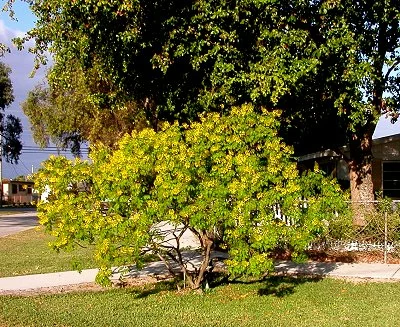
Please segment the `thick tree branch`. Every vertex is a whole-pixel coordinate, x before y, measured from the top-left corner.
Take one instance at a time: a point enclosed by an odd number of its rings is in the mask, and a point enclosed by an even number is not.
[[[385,73],[384,81],[386,84],[388,80],[390,76],[390,75],[395,68],[400,64],[400,58],[397,58],[397,59],[388,70],[386,74]]]

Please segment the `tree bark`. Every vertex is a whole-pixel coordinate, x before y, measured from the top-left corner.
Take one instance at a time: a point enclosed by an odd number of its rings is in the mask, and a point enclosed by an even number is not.
[[[213,245],[213,241],[212,239],[208,237],[206,232],[204,232],[202,239],[204,253],[203,254],[203,260],[201,265],[199,271],[194,287],[196,289],[200,287],[204,279],[205,274],[210,262],[212,245]]]
[[[352,141],[350,143],[350,155],[351,159],[349,163],[350,184],[353,215],[353,221],[355,225],[365,225],[365,214],[369,211],[373,209],[374,193],[372,177],[372,132],[366,132],[360,137],[353,135]]]

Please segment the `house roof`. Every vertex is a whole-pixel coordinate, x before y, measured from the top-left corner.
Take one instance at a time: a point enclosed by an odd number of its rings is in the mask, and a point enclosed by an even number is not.
[[[313,160],[318,158],[335,157],[341,157],[341,154],[338,153],[333,150],[329,149],[321,151],[320,151],[300,156],[298,159],[299,162],[310,160]],[[386,144],[395,141],[399,141],[400,139],[400,133],[396,134],[381,137],[377,138],[373,138],[373,145]],[[348,146],[343,146],[341,149],[345,151],[348,150]]]
[[[9,179],[3,179],[2,182],[4,184],[14,183],[19,184],[25,184],[34,185],[34,182],[32,181],[25,181]]]
[[[378,139],[384,137],[395,135],[400,133],[400,122],[394,123],[395,124],[392,123],[390,118],[386,118],[385,116],[381,116],[381,117],[378,122],[373,135],[373,139]]]
[[[304,155],[299,157],[298,160],[300,162],[309,160],[313,160],[318,158],[333,157],[340,157],[340,154],[339,154],[333,150],[329,149],[321,151],[320,151]]]
[[[382,116],[379,120],[376,127],[375,131],[373,135],[373,144],[376,145],[389,143],[395,141],[400,140],[400,122],[392,124],[389,118]],[[298,160],[299,162],[303,161],[312,160],[319,158],[332,157],[340,157],[341,155],[330,149],[326,149],[328,150],[324,150],[312,153],[307,154],[299,157]],[[347,146],[343,146],[342,150],[347,151]]]
[[[400,140],[400,133],[397,134],[391,135],[390,135],[378,138],[374,138],[373,140],[373,144],[375,145],[389,143],[391,142]]]

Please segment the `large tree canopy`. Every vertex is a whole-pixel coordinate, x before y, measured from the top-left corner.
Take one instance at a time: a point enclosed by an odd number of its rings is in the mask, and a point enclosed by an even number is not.
[[[373,189],[371,172],[372,146],[372,136],[379,118],[383,114],[390,115],[396,121],[400,107],[400,91],[398,67],[400,60],[399,48],[400,44],[400,3],[396,1],[340,1],[327,11],[327,20],[323,31],[327,38],[327,45],[332,53],[331,72],[327,81],[333,94],[334,108],[338,108],[339,119],[344,122],[346,139],[350,147],[349,163],[351,188],[353,200],[373,200]]]
[[[33,137],[36,143],[43,147],[48,145],[50,141],[62,148],[70,147],[74,154],[79,155],[81,142],[88,141],[92,144],[101,143],[111,147],[126,133],[130,132],[134,129],[140,129],[148,125],[143,113],[134,102],[130,101],[112,108],[100,108],[94,104],[88,96],[97,86],[94,77],[91,84],[89,79],[84,77],[82,70],[77,67],[72,67],[71,78],[68,85],[60,86],[56,82],[48,86],[42,84],[37,86],[34,90],[30,91],[27,98],[22,105],[23,112],[29,117],[32,127]]]
[[[67,87],[71,80],[71,63],[80,67],[88,80],[96,72],[95,81],[99,87],[91,88],[88,97],[99,108],[113,108],[132,101],[141,108],[150,125],[157,129],[160,120],[190,121],[203,111],[226,112],[231,105],[249,102],[272,109],[282,108],[286,139],[294,144],[298,153],[349,143],[351,151],[348,161],[351,173],[352,196],[356,199],[372,199],[371,152],[372,135],[378,119],[383,114],[389,114],[396,120],[399,107],[399,78],[397,68],[399,61],[399,4],[397,0],[371,1],[330,0],[322,1],[286,0],[278,1],[249,0],[237,2],[221,0],[200,0],[192,2],[159,0],[155,1],[35,0],[29,2],[38,19],[35,28],[28,33],[27,39],[35,39],[36,45],[32,50],[42,62],[47,50],[53,54],[55,63],[49,78],[50,85],[55,84],[59,87]]]
[[[9,75],[11,73],[11,69],[3,63],[0,62],[0,132],[2,141],[0,145],[2,148],[1,153],[8,162],[18,162],[19,156],[21,152],[22,146],[20,139],[20,136],[22,132],[22,126],[19,118],[12,115],[5,116],[5,110],[14,100],[12,84]]]
[[[154,124],[161,119],[186,121],[195,118],[199,111],[221,111],[233,104],[252,101],[259,104],[276,105],[280,97],[294,88],[301,77],[313,71],[319,61],[311,55],[318,50],[305,29],[284,25],[297,8],[286,8],[262,1],[244,1],[237,4],[223,1],[200,1],[193,3],[174,1],[135,2],[127,1],[110,1],[106,3],[95,1],[33,1],[31,8],[38,17],[36,28],[29,32],[29,38],[36,38],[36,47],[32,50],[40,56],[49,50],[54,54],[55,65],[49,78],[51,83],[62,83],[67,86],[71,79],[69,68],[71,61],[81,66],[85,71],[94,70],[98,72],[97,82],[105,87],[90,94],[98,105],[113,105],[117,100],[133,99],[141,103]],[[311,15],[306,6],[302,9],[307,18]]]

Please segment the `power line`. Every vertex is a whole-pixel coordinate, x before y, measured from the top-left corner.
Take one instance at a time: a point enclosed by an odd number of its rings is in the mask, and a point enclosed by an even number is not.
[[[22,147],[26,148],[43,149],[54,149],[67,150],[67,148],[63,148],[55,146],[49,146],[43,147],[32,145],[25,145]],[[88,150],[90,148],[86,147],[81,148],[84,150]]]
[[[39,153],[44,152],[61,153],[70,153],[72,152],[68,150],[64,150],[48,149],[23,149],[20,151],[27,152],[32,152]],[[91,151],[85,150],[87,151],[82,151],[81,149],[80,153],[88,153]]]
[[[26,166],[24,163],[24,162],[21,161],[21,163],[25,169],[26,169],[28,173],[32,173],[31,172]]]
[[[14,170],[16,176],[18,176],[19,175],[16,169],[15,165],[12,165],[12,167]]]
[[[54,154],[52,153],[59,154],[71,154],[71,150],[69,149],[62,149],[55,147],[49,147],[43,148],[36,146],[23,146],[21,152],[27,154],[33,154],[46,153]],[[80,154],[89,154],[89,152],[90,152],[88,148],[84,148],[79,151]]]

